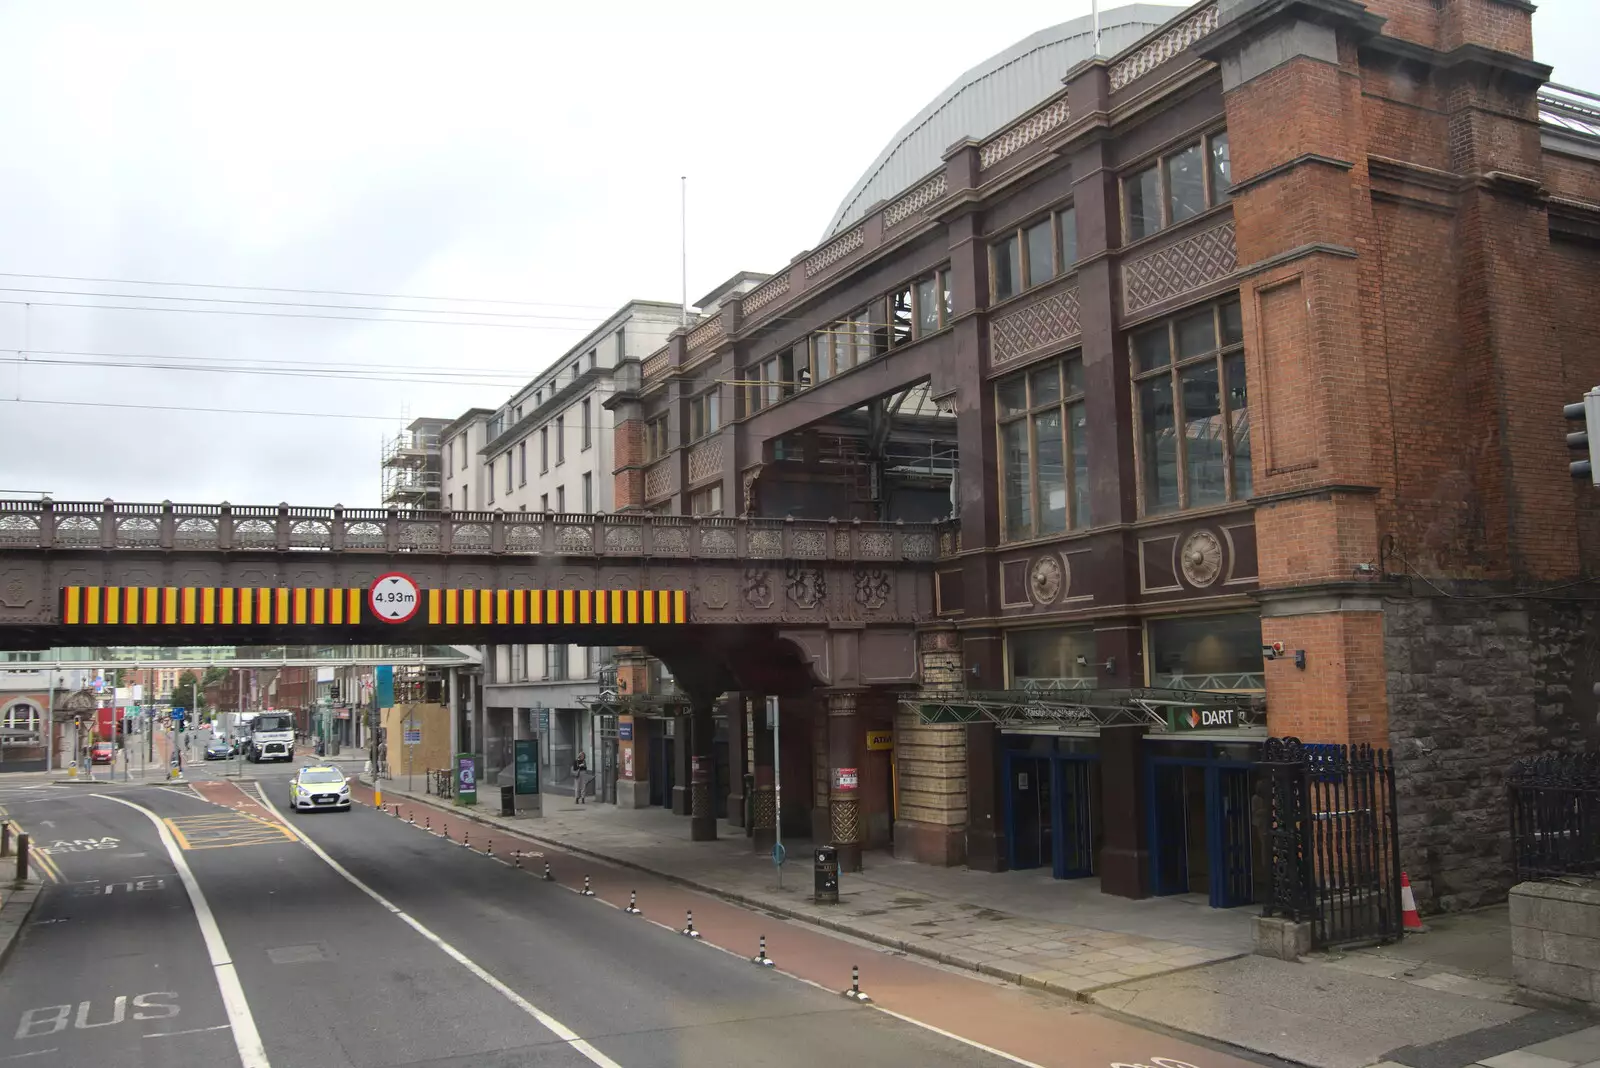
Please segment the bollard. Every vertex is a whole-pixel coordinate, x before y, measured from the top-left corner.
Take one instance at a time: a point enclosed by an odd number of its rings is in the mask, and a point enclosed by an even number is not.
[[[11,848],[13,828],[10,822],[0,823],[0,857],[9,856],[11,852]]]
[[[867,1002],[871,999],[861,991],[859,981],[859,966],[852,965],[851,987],[841,993],[845,998],[861,1002]]]
[[[775,961],[767,955],[766,948],[766,939],[764,934],[759,936],[759,945],[757,957],[752,958],[753,962],[761,966],[770,967],[775,967]]]
[[[425,829],[431,834],[431,814],[427,814],[425,817]]]
[[[694,939],[699,939],[702,935],[695,929],[692,916],[692,910],[686,910],[686,926],[680,933],[685,936]]]
[[[630,902],[624,911],[629,914],[639,915],[643,912],[637,906],[636,891],[630,890]]]
[[[26,831],[17,835],[16,870],[16,878],[19,883],[28,879],[30,841],[30,836]]]
[[[410,825],[414,825],[415,822],[414,817],[414,811],[413,813],[408,814],[406,822]]]
[[[513,851],[514,867],[519,870],[521,869],[521,861],[522,857],[520,851]]]
[[[492,839],[486,841],[485,851],[485,855],[489,856],[493,856],[492,843]]]
[[[470,849],[470,829],[465,830],[462,844]]]
[[[552,881],[553,879],[550,862],[545,860],[543,878],[546,881]]]
[[[595,896],[590,884],[590,876],[585,873],[584,880],[584,884],[581,893],[582,896]]]

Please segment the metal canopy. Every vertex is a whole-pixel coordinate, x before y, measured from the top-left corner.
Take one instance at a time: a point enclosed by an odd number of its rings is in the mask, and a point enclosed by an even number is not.
[[[1004,691],[903,692],[898,697],[901,708],[916,713],[923,724],[991,722],[1004,726],[1053,726],[1065,728],[1096,728],[1118,726],[1144,726],[1157,733],[1265,726],[1265,701],[1263,695],[1174,689],[1110,689],[1067,691],[1014,690]]]

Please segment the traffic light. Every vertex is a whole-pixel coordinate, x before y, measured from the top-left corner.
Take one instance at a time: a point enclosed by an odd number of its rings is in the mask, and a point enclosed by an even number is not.
[[[179,719],[178,724],[178,733],[186,733],[186,719]]]
[[[1568,467],[1573,478],[1588,479],[1592,485],[1600,487],[1600,466],[1596,465],[1592,456],[1590,432],[1600,435],[1600,386],[1586,393],[1582,401],[1566,404],[1563,410],[1564,418],[1582,428],[1569,431],[1567,435],[1568,448],[1583,458],[1572,460]]]

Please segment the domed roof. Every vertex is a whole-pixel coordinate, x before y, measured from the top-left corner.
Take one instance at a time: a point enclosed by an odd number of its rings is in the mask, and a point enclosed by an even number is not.
[[[875,202],[892,198],[939,167],[944,151],[963,138],[985,138],[1062,88],[1061,80],[1070,68],[1094,55],[1093,19],[1088,15],[1036,32],[967,71],[908,122],[891,140],[841,202],[824,239],[857,222]],[[1137,3],[1101,12],[1102,55],[1111,57],[1183,12],[1183,7]]]

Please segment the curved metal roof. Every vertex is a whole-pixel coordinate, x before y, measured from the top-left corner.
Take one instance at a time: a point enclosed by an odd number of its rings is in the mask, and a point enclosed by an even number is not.
[[[939,167],[944,152],[962,137],[985,138],[1062,88],[1061,79],[1074,65],[1093,56],[1093,18],[1083,16],[1035,33],[968,70],[901,129],[843,199],[823,238],[829,237],[859,220],[874,203],[894,197]],[[1111,57],[1183,12],[1184,7],[1136,3],[1101,13],[1102,54]]]

